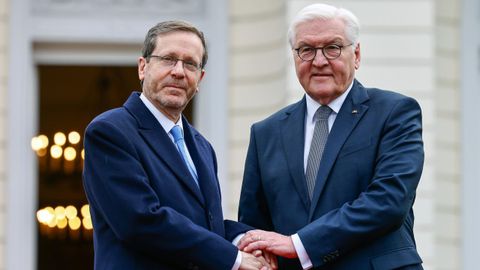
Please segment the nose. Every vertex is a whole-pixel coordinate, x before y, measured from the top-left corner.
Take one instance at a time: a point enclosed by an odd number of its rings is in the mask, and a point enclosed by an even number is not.
[[[183,65],[183,62],[181,60],[177,60],[177,61],[173,67],[172,66],[171,73],[172,75],[178,77],[178,76],[182,77],[186,74],[185,73]]]
[[[320,66],[328,64],[328,59],[324,56],[322,50],[318,48],[315,56],[313,60],[312,59],[312,64],[316,66]]]

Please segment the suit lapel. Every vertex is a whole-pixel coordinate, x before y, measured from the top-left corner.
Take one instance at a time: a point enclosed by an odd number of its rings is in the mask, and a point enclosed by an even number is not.
[[[198,187],[191,176],[187,167],[175,146],[165,131],[148,109],[139,98],[139,93],[133,93],[125,103],[124,106],[136,119],[139,125],[139,132],[149,146],[157,155],[159,159],[164,161],[168,168],[176,175],[178,180],[184,183],[186,187],[197,199],[204,206],[204,199]],[[163,168],[159,163],[159,170]]]
[[[306,209],[310,209],[310,203],[306,183],[304,171],[304,128],[305,118],[306,102],[304,97],[301,101],[297,103],[288,111],[286,111],[286,117],[280,121],[281,134],[284,152],[290,172],[292,178],[297,191]]]
[[[197,171],[198,179],[198,183],[200,187],[200,191],[202,194],[208,208],[210,205],[210,201],[220,197],[220,192],[218,186],[218,182],[214,181],[217,179],[215,173],[216,173],[215,169],[204,161],[209,158],[212,154],[209,150],[201,146],[205,144],[200,135],[196,130],[192,128],[185,118],[183,118],[183,124],[185,136],[186,143],[193,161],[195,165]]]
[[[359,122],[369,107],[363,103],[368,100],[368,96],[364,88],[359,82],[355,80],[354,84],[349,94],[345,100],[335,120],[328,138],[319,168],[310,209],[309,220],[313,218],[314,211],[327,181],[333,181],[336,179],[328,179],[330,172],[343,145],[355,127]]]

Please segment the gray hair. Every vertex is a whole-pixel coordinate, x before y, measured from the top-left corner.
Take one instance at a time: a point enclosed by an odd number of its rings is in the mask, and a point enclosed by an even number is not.
[[[289,42],[292,48],[293,48],[295,40],[296,30],[299,24],[305,23],[305,22],[318,19],[319,20],[329,20],[339,18],[345,22],[345,31],[346,37],[349,41],[353,43],[352,48],[356,48],[358,41],[360,29],[359,19],[350,11],[346,9],[342,8],[338,8],[330,5],[317,3],[305,7],[297,13],[290,25],[288,32],[288,36]]]
[[[151,28],[148,32],[145,38],[143,47],[142,52],[142,57],[147,58],[152,54],[156,47],[157,37],[168,33],[175,32],[187,32],[192,33],[198,36],[202,43],[204,49],[202,58],[201,67],[204,68],[206,64],[208,59],[208,55],[205,38],[203,32],[199,30],[193,25],[188,22],[179,20],[173,21],[167,21],[161,22]]]

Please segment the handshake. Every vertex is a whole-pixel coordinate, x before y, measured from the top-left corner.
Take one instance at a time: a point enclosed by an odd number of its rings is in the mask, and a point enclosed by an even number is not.
[[[287,258],[297,258],[297,254],[291,237],[272,232],[259,230],[250,230],[240,240],[237,245],[238,249],[242,252],[242,260],[239,270],[246,270],[255,269],[264,270],[274,270],[278,269],[276,256],[281,256]]]

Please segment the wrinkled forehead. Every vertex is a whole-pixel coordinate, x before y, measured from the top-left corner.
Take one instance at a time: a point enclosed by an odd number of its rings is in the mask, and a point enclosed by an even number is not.
[[[197,51],[201,54],[203,53],[204,49],[201,39],[193,33],[181,31],[177,31],[175,32],[171,32],[162,34],[157,36],[155,44],[155,51],[167,49],[186,50],[188,49]]]
[[[338,41],[343,41],[346,39],[345,24],[343,20],[336,18],[332,19],[313,19],[301,22],[296,25],[294,31],[292,38],[292,45],[298,44],[299,42],[310,41],[319,41],[330,42],[340,40]]]

